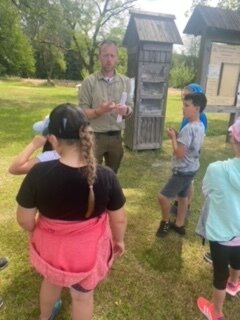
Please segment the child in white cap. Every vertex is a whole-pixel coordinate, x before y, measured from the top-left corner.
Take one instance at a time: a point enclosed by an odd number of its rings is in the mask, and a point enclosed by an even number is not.
[[[59,156],[57,152],[51,148],[51,150],[45,151],[40,154],[36,156],[33,156],[34,153],[41,148],[43,148],[47,143],[48,128],[49,120],[49,116],[46,116],[43,121],[39,121],[33,124],[33,130],[39,134],[34,136],[31,142],[22,150],[18,156],[14,159],[9,168],[9,173],[16,175],[27,174],[31,168],[36,164],[40,162],[44,162],[52,160],[59,159]]]

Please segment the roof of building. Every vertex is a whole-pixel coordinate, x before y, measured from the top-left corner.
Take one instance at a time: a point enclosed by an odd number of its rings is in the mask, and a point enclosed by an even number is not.
[[[212,7],[199,5],[195,7],[195,8],[183,32],[187,34],[195,35],[195,36],[203,34],[207,28],[214,28],[220,31],[224,30],[230,32],[240,32],[240,11],[236,10],[225,9],[217,7]]]
[[[131,16],[128,25],[123,42],[125,46],[126,45],[131,44],[134,37],[138,37],[138,41],[156,42],[163,43],[182,44],[182,40],[179,33],[175,23],[175,16],[173,15],[157,13],[135,10],[130,11]],[[132,32],[134,28],[136,32]]]

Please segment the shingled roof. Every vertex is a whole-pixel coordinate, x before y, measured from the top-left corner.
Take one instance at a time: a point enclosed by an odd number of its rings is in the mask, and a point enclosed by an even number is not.
[[[123,42],[124,45],[128,45],[132,43],[134,37],[138,37],[138,41],[156,42],[178,44],[182,44],[182,40],[179,33],[174,21],[175,17],[174,15],[165,14],[157,13],[135,10],[130,11],[131,16],[128,25]]]
[[[240,34],[240,11],[234,10],[211,7],[199,5],[195,7],[195,8],[183,32],[187,34],[196,35],[194,36],[202,35],[206,29],[210,28],[214,28],[220,31],[224,30],[228,32],[236,32]]]

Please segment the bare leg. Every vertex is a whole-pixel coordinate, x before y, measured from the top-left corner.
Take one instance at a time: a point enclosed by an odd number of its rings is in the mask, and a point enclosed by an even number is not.
[[[170,213],[171,203],[170,199],[161,194],[159,194],[158,197],[158,199],[162,214],[162,220],[164,221],[168,221],[170,216]]]
[[[212,301],[214,306],[214,310],[216,314],[216,316],[218,316],[222,315],[223,311],[223,304],[225,299],[226,293],[226,291],[225,290],[221,290],[214,288],[213,291]]]
[[[237,285],[239,283],[240,271],[240,270],[238,270],[230,268],[230,273],[229,282],[230,282],[235,285]]]
[[[72,320],[91,320],[93,316],[93,295],[94,291],[86,292],[86,293],[78,291],[70,287],[70,291],[72,299]]]
[[[187,194],[188,200],[188,206],[190,206],[190,204],[191,204],[194,193],[194,185],[192,180],[191,186],[189,187],[188,196]],[[177,197],[177,202],[179,202],[179,197]]]
[[[178,209],[177,213],[176,222],[175,221],[176,226],[180,227],[184,225],[185,224],[185,220],[187,211],[188,203],[188,197],[180,198],[179,196],[178,201]]]
[[[40,309],[41,313],[40,316],[40,320],[48,320],[50,317],[54,306],[56,302],[60,297],[61,292],[62,288],[52,284],[48,280],[44,279],[41,286],[40,293]]]
[[[194,185],[192,180],[192,182],[188,192],[188,205],[190,205],[191,204],[194,193]]]

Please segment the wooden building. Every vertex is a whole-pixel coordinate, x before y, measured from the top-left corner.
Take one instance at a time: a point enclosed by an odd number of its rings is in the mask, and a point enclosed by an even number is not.
[[[237,109],[237,97],[238,87],[240,88],[239,78],[240,70],[240,11],[198,5],[194,10],[184,30],[184,33],[196,36],[201,36],[200,53],[199,61],[198,80],[205,89],[208,100],[208,104],[207,111],[216,112],[236,113]]]
[[[173,44],[182,44],[182,41],[174,21],[175,16],[171,15],[133,10],[129,12],[131,15],[124,39],[123,44],[127,47],[128,57],[128,76],[134,79],[134,112],[132,117],[126,121],[124,140],[125,145],[133,150],[138,150],[157,149],[161,147],[165,116],[169,74],[171,62]]]

